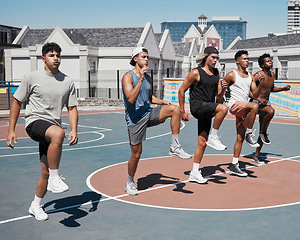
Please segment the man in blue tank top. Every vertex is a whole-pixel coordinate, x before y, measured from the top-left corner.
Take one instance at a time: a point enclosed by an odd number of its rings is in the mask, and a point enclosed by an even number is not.
[[[142,151],[142,143],[146,138],[146,131],[147,127],[154,126],[164,122],[167,118],[171,117],[172,141],[169,153],[172,156],[177,156],[184,159],[191,158],[191,155],[187,154],[182,148],[179,142],[180,122],[180,110],[178,106],[174,105],[170,102],[159,99],[152,95],[150,88],[150,76],[147,74],[149,57],[148,52],[145,48],[139,47],[133,50],[130,64],[135,67],[124,75],[122,79],[122,89],[124,97],[125,113],[125,117],[128,129],[128,132],[131,149],[131,157],[128,162],[128,180],[125,186],[125,191],[130,195],[137,195],[138,191],[134,182],[134,177]],[[150,102],[150,98],[153,104],[162,105],[151,109]]]

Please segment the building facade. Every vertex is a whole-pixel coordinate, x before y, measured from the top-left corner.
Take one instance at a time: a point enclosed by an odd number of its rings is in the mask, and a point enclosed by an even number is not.
[[[181,42],[183,37],[192,25],[198,26],[198,22],[162,22],[161,25],[161,32],[162,32],[166,29],[168,29],[169,30],[173,41],[176,42]]]
[[[243,39],[246,39],[247,22],[242,20],[240,17],[212,17],[212,21],[206,21],[208,26],[214,25],[223,40],[223,48],[226,49],[235,38],[239,36]],[[165,29],[169,29],[172,38],[174,42],[181,42],[184,36],[192,25],[196,26],[201,25],[203,19],[208,19],[204,15],[198,16],[198,21],[182,22],[177,21],[163,22],[161,24],[161,31],[164,31]]]
[[[287,33],[295,33],[300,32],[300,1],[298,0],[290,0],[287,4]]]
[[[162,87],[162,80],[167,71],[177,72],[182,63],[182,57],[177,56],[169,31],[167,29],[163,34],[157,35],[155,34],[151,23],[146,23],[145,27],[137,28],[103,28],[81,29],[64,29],[57,27],[54,29],[31,29],[27,26],[23,27],[21,31],[15,39],[14,44],[19,44],[21,48],[5,49],[6,73],[6,80],[13,83],[22,80],[23,76],[28,72],[42,68],[44,65],[41,59],[41,50],[43,45],[47,42],[57,42],[62,48],[62,61],[60,70],[68,75],[74,80],[77,91],[78,98],[94,97],[115,98],[121,88],[120,83],[122,77],[125,72],[133,67],[129,64],[132,50],[137,47],[144,47],[148,49],[150,57],[149,63],[150,73],[153,74],[153,84],[154,90],[160,91]],[[104,95],[103,91],[108,92],[109,96]]]
[[[20,47],[21,46],[17,45],[13,44],[13,42],[16,37],[21,30],[21,28],[13,27],[4,25],[0,25],[0,82],[2,82],[2,84],[5,80],[5,64],[4,49]]]
[[[238,36],[242,38],[242,39],[246,39],[247,23],[247,22],[242,20],[240,17],[236,16],[234,17],[212,17],[212,21],[208,22],[208,26],[214,25],[217,31],[220,35],[223,40],[223,48],[226,49]]]

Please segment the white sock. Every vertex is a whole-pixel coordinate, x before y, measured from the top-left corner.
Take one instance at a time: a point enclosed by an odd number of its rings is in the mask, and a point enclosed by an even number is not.
[[[40,198],[35,195],[34,199],[32,203],[35,205],[36,205],[40,206],[41,204],[41,202],[42,198]]]
[[[199,171],[200,163],[195,163],[194,161],[193,166],[192,172],[197,173]]]
[[[237,164],[239,159],[240,158],[237,158],[233,157],[232,163],[235,164]]]
[[[128,176],[128,183],[133,182],[134,184],[134,177]]]
[[[176,147],[177,146],[179,145],[179,134],[172,134],[172,146]]]
[[[246,130],[246,134],[251,133],[252,133],[252,127],[251,129],[247,128]]]
[[[217,137],[218,135],[218,130],[213,128],[212,127],[210,135],[213,137]]]
[[[49,178],[53,178],[58,176],[58,169],[50,169],[49,167]]]

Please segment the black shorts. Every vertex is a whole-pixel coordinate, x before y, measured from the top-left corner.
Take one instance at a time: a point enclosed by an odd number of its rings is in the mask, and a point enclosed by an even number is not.
[[[190,107],[191,113],[197,120],[198,118],[198,134],[199,136],[202,132],[206,132],[208,136],[210,131],[212,119],[214,116],[214,114],[219,103],[212,102],[196,101],[191,101],[190,103]]]
[[[194,117],[198,119],[203,118],[213,118],[217,107],[220,104],[218,103],[213,102],[195,101],[190,101],[190,107],[191,113]]]
[[[50,143],[47,142],[45,138],[45,134],[48,128],[54,124],[47,121],[41,120],[37,120],[31,123],[26,127],[26,131],[31,138],[35,141],[39,142],[39,146],[40,160],[43,155],[47,155],[48,148]]]

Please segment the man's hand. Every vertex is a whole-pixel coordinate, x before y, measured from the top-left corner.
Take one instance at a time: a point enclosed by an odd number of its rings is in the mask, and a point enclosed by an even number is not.
[[[190,119],[187,113],[185,112],[181,112],[181,119],[184,121],[189,121]]]
[[[17,137],[15,133],[15,131],[10,131],[8,132],[7,141],[7,146],[13,148],[14,148],[14,145],[12,143],[13,139],[15,144],[17,143]]]
[[[290,85],[286,85],[283,89],[283,91],[288,91],[292,88],[291,87]]]
[[[140,71],[140,80],[144,80],[145,79],[145,75],[144,74],[148,72],[149,68],[146,66],[145,66],[141,68]]]
[[[222,91],[226,91],[226,90],[228,86],[227,81],[223,80],[221,81]]]
[[[266,105],[268,102],[268,100],[260,98],[259,96],[257,99],[261,104]]]
[[[173,102],[169,101],[162,100],[162,104],[165,105],[172,105],[172,103]]]
[[[78,137],[77,132],[73,131],[72,130],[69,134],[68,141],[69,141],[69,145],[73,145],[77,144],[78,140]]]

